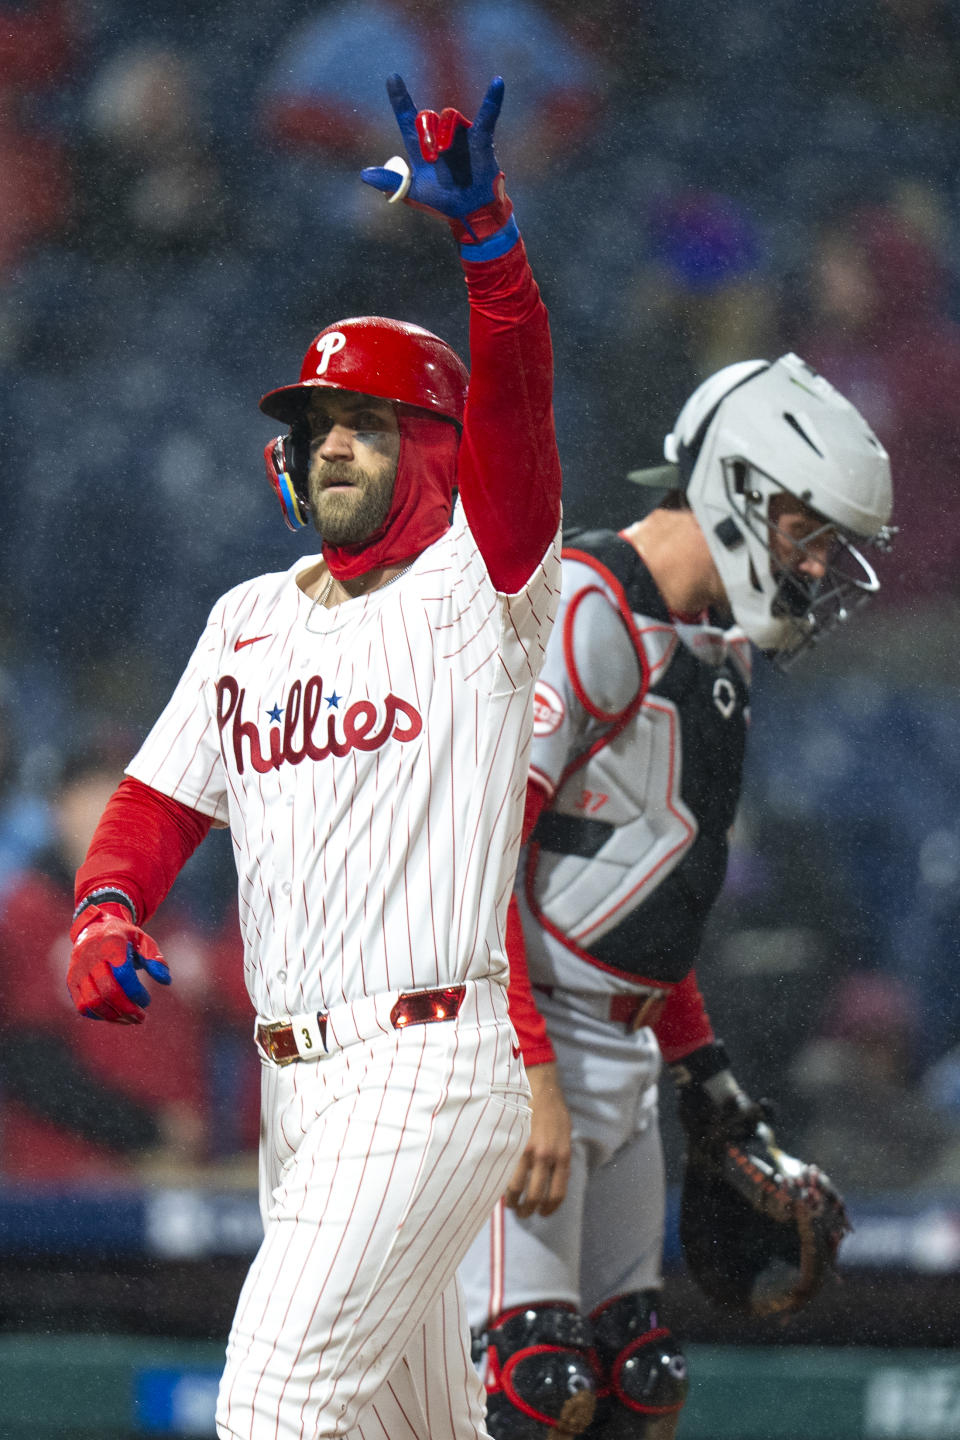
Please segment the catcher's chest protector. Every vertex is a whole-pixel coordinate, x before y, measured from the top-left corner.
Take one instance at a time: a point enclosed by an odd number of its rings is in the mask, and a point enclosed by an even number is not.
[[[531,770],[557,791],[551,808],[541,816],[526,857],[526,903],[540,924],[534,926],[529,968],[535,983],[605,989],[603,970],[667,981],[681,980],[695,961],[705,920],[724,880],[730,829],[740,792],[749,703],[750,646],[741,632],[681,623],[669,614],[642,559],[623,537],[603,531],[568,534],[564,553],[562,602],[538,690]]]

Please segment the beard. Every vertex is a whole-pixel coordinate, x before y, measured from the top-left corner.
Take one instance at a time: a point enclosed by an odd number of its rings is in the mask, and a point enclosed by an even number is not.
[[[387,517],[392,499],[396,470],[395,462],[384,461],[382,468],[372,473],[350,462],[339,461],[322,463],[311,471],[309,482],[310,511],[314,527],[325,542],[338,546],[359,544],[380,529]],[[351,485],[349,490],[331,490],[327,487],[338,482]]]

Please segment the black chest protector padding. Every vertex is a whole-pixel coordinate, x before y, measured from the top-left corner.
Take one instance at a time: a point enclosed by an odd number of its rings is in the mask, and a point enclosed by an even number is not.
[[[642,903],[624,914],[619,924],[590,945],[590,954],[602,963],[628,973],[677,982],[695,965],[707,916],[722,887],[726,871],[729,830],[733,822],[741,788],[747,725],[748,687],[738,667],[727,660],[716,666],[701,661],[681,642],[664,674],[655,679],[648,692],[674,704],[678,717],[682,800],[697,821],[698,837],[680,861]],[[607,569],[621,585],[632,613],[670,624],[672,618],[646,566],[632,545],[614,532],[578,530],[565,533],[563,547],[590,555]],[[546,849],[569,853],[597,853],[596,837],[590,837],[594,849],[585,852],[565,825],[566,844],[558,845],[550,830],[549,811],[545,813],[533,836]]]

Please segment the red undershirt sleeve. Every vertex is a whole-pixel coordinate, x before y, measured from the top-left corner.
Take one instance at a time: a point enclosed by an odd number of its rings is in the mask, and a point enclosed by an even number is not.
[[[691,970],[670,992],[659,1019],[652,1026],[666,1064],[672,1064],[715,1039],[714,1031],[698,986],[695,970]]]
[[[525,1064],[529,1066],[552,1062],[556,1056],[547,1033],[545,1023],[536,1006],[527,968],[525,942],[515,892],[509,901],[506,941],[510,972],[508,995],[511,1019],[517,1034]],[[541,787],[528,780],[523,828],[523,841],[526,842],[547,799]]]
[[[508,910],[506,942],[510,971],[508,994],[510,1016],[518,1038],[525,1065],[531,1066],[552,1062],[555,1058],[555,1052],[547,1034],[546,1025],[536,1006],[527,968],[525,946],[519,911],[515,894],[511,894]]]
[[[527,260],[522,238],[503,256],[483,261],[463,261],[470,305],[470,383],[458,464],[458,487],[468,522],[496,589],[502,593],[515,594],[527,584],[557,531],[561,514],[561,471],[556,442],[553,409],[553,355],[547,312]]]
[[[137,922],[143,926],[168,893],[181,869],[211,828],[211,819],[131,777],[125,777],[109,800],[97,826],[85,860],[76,876],[75,899],[78,904],[93,890],[110,885],[124,891],[137,906]]]

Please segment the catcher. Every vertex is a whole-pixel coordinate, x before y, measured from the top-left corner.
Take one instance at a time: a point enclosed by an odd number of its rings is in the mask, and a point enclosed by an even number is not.
[[[819,1290],[848,1224],[842,1200],[825,1175],[779,1150],[766,1107],[743,1093],[705,1009],[694,970],[706,918],[723,883],[746,743],[752,644],[782,667],[795,660],[880,588],[864,548],[889,546],[892,496],[888,456],[857,410],[796,355],[729,365],[703,383],[686,402],[665,445],[666,465],[628,477],[662,491],[647,515],[622,532],[579,532],[565,536],[562,601],[539,681],[522,853],[511,920],[511,1007],[535,1097],[532,1136],[504,1198],[462,1265],[477,1358],[486,1379],[489,1429],[496,1440],[537,1440],[552,1431],[622,1440],[670,1440],[688,1389],[687,1362],[660,1309],[665,1198],[657,1083],[662,1061],[676,1082],[687,1145],[680,1232],[688,1268],[712,1301],[742,1315],[789,1315]]]

